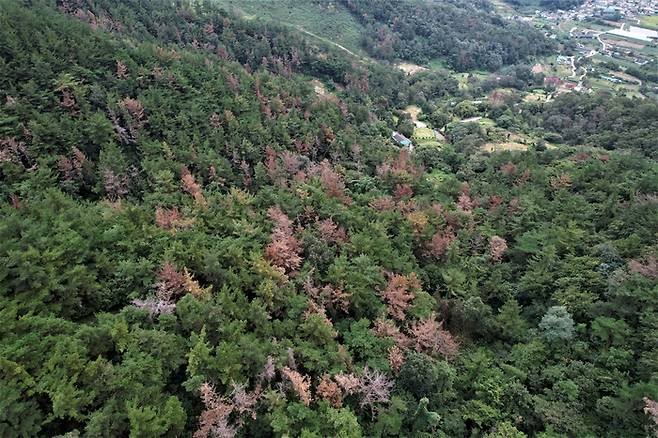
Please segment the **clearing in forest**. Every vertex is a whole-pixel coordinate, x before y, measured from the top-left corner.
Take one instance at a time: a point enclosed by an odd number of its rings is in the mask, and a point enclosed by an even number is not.
[[[505,142],[495,143],[491,143],[487,143],[482,146],[482,151],[491,153],[493,152],[508,151],[526,151],[529,145],[515,142]]]
[[[428,68],[418,65],[410,63],[398,63],[400,64],[396,64],[396,67],[405,72],[408,76],[412,76],[418,73],[429,70]]]
[[[422,113],[422,109],[416,105],[408,105],[410,106],[406,107],[404,111],[410,115],[412,120],[414,122],[418,120],[418,116]]]

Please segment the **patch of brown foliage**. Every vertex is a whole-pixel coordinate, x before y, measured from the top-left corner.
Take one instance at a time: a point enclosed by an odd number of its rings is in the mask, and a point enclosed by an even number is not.
[[[453,359],[458,354],[458,343],[455,341],[450,333],[442,328],[442,323],[436,321],[436,316],[433,314],[427,318],[418,322],[411,327],[409,331],[412,339],[415,344],[416,350],[434,356],[438,355],[447,360]]]
[[[288,367],[283,367],[281,371],[284,377],[286,377],[291,384],[295,392],[298,396],[304,405],[309,406],[312,400],[312,397],[310,389],[310,381],[309,377],[301,374],[299,372]]]

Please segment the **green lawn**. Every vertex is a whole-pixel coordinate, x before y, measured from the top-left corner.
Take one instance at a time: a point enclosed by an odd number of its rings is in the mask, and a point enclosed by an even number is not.
[[[337,44],[343,45],[347,49],[360,55],[365,55],[360,46],[361,36],[364,31],[359,22],[351,15],[347,9],[338,2],[334,2],[327,6],[318,4],[312,0],[215,0],[224,8],[239,15],[251,18],[256,17],[303,29]]]
[[[429,128],[415,128],[413,138],[423,139],[429,138],[434,140],[435,136],[433,130]]]

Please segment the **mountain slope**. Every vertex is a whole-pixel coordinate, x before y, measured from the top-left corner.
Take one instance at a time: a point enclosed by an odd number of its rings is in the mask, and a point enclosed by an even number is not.
[[[0,436],[506,436],[582,436],[645,437],[652,426],[651,410],[658,396],[655,335],[658,164],[630,149],[622,153],[534,146],[520,153],[484,154],[480,149],[502,132],[498,128],[453,120],[478,109],[451,78],[430,71],[410,78],[380,65],[356,62],[342,51],[306,39],[287,28],[231,16],[211,2],[81,0],[62,2],[0,0],[0,353]],[[577,95],[549,109],[577,114],[589,137],[597,135],[594,122],[625,108],[622,119],[638,131],[655,112],[655,106],[610,98],[610,108],[593,96],[581,112]],[[391,130],[410,125],[400,109],[417,102],[445,132],[451,143],[401,150],[390,140]],[[521,107],[497,90],[485,104],[490,116],[529,129],[531,121],[567,131],[564,118],[541,120],[542,107]],[[610,136],[610,148],[623,144],[619,136]]]
[[[217,0],[217,3],[232,13],[249,18],[256,17],[280,24],[286,24],[296,28],[301,29],[345,47],[350,51],[364,56],[361,43],[363,28],[356,18],[352,16],[347,8],[337,2],[319,2],[315,0],[281,0],[273,1],[251,0]]]

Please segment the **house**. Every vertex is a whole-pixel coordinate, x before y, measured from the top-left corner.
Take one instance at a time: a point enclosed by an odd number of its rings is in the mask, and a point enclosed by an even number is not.
[[[620,79],[604,75],[600,75],[600,78],[609,82],[620,84],[624,83],[626,82]]]
[[[392,135],[393,140],[399,145],[403,147],[409,147],[409,148],[413,147],[412,141],[400,133],[396,131],[394,131]]]

